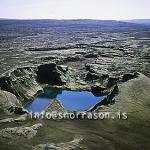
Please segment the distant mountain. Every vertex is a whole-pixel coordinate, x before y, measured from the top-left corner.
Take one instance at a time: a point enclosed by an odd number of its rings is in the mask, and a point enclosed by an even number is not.
[[[0,20],[8,20],[10,19],[4,18],[0,18]]]
[[[122,20],[125,22],[134,23],[139,24],[150,25],[150,19],[134,19],[132,20]]]
[[[41,32],[42,34],[43,30],[46,30],[59,29],[58,32],[61,30],[61,31],[70,32],[93,32],[97,33],[98,32],[116,33],[125,32],[140,32],[147,31],[147,29],[148,27],[142,24],[138,24],[134,23],[120,21],[110,20],[94,20],[86,19],[66,20],[42,19],[37,20],[33,19],[34,20],[27,20],[3,19],[4,20],[0,20],[0,34],[2,31],[3,33],[4,27],[7,32],[8,30],[14,32],[18,30],[18,27],[23,27],[18,32],[23,35],[26,33],[26,34],[30,34],[27,32],[37,33]]]

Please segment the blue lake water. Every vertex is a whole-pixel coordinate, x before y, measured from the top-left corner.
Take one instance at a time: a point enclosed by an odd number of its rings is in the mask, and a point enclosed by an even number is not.
[[[35,100],[28,104],[27,104],[25,108],[29,111],[36,112],[41,112],[43,111],[51,104],[52,100],[56,99],[60,101],[65,109],[68,110],[77,111],[81,111],[86,110],[90,108],[98,103],[103,100],[107,96],[95,96],[91,93],[93,92],[83,91],[80,92],[78,91],[62,90],[62,91],[54,89],[55,88],[47,88],[44,92],[36,97]]]
[[[34,101],[28,104],[27,104],[25,108],[29,111],[36,112],[42,112],[43,111],[49,106],[51,99],[45,98],[43,98],[39,96],[37,96]]]

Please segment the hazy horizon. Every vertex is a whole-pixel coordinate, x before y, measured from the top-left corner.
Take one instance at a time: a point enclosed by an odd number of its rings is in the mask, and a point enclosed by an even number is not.
[[[142,18],[134,19],[117,19],[119,20],[111,19],[88,19],[90,18],[82,19],[79,18],[75,19],[71,19],[73,18],[67,19],[59,19],[55,18],[57,19],[46,18],[42,19],[44,18],[29,18],[31,19],[23,18],[0,18],[0,20],[59,20],[57,21],[61,20],[59,21],[63,20],[67,20],[65,21],[70,20],[93,20],[102,21],[100,20],[108,21],[112,21],[110,20],[115,21],[122,21],[135,20],[150,20],[150,18],[145,18],[143,19],[144,18],[140,19]]]
[[[44,1],[38,0],[1,0],[0,5],[0,18],[3,19],[55,19],[59,20],[80,19],[104,20],[122,20],[143,19],[149,19],[150,17],[150,11],[149,7],[150,5],[150,1],[148,0],[42,0]]]

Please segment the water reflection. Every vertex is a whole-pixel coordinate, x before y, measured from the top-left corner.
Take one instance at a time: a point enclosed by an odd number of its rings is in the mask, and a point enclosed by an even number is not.
[[[94,96],[92,92],[86,91],[77,91],[63,90],[59,90],[55,88],[50,87],[46,89],[45,89],[44,93],[41,94],[36,97],[35,100],[30,103],[26,105],[26,109],[29,111],[36,112],[40,112],[45,110],[51,103],[53,99],[56,99],[60,101],[63,105],[66,110],[81,111],[89,109],[91,107],[92,107],[101,101],[105,98],[107,97],[105,96]]]

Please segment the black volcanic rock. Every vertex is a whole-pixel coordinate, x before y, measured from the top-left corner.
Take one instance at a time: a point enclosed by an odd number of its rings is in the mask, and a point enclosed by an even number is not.
[[[8,91],[13,93],[13,89],[11,88],[11,84],[10,77],[5,76],[1,76],[3,77],[0,77],[0,86],[2,90]]]
[[[138,73],[126,73],[128,74],[124,74],[122,78],[122,82],[125,82],[131,79],[133,79],[137,77]]]
[[[92,86],[91,87],[91,91],[96,94],[102,94],[103,96],[103,91],[106,90],[106,87],[105,87],[101,85],[94,85]]]
[[[98,56],[98,54],[96,53],[88,53],[90,54],[86,54],[85,57],[86,58],[97,58]]]
[[[119,77],[109,77],[108,80],[107,86],[108,88],[114,85],[119,82]]]
[[[99,75],[98,75],[94,73],[88,72],[86,76],[86,79],[84,80],[89,81],[96,80],[100,78]]]
[[[49,63],[51,64],[45,64],[38,67],[37,74],[37,81],[40,83],[42,83],[54,85],[54,84],[57,85],[62,85],[66,83],[66,78],[64,73],[65,69],[64,71],[65,68],[61,66],[57,67],[58,66],[54,63]]]

